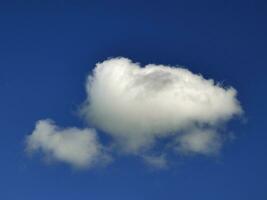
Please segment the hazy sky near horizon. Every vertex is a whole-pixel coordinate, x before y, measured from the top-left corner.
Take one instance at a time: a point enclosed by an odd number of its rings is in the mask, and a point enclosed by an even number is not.
[[[267,40],[266,35],[267,3],[263,1],[155,1],[66,1],[0,1],[0,129],[2,138],[0,144],[1,164],[0,199],[26,199],[98,199],[190,199],[221,200],[250,199],[265,200],[267,196],[267,137],[265,128],[266,120],[266,86]],[[177,95],[173,95],[178,87],[184,90]],[[209,109],[206,102],[212,102],[213,108]],[[125,90],[117,85],[128,86]],[[91,82],[86,82],[91,75]]]

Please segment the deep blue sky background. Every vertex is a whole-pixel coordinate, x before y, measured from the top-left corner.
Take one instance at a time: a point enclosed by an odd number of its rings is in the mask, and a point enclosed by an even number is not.
[[[56,1],[0,1],[0,157],[0,199],[9,200],[86,199],[103,200],[172,199],[189,200],[193,199],[214,200],[252,200],[267,200],[267,145],[266,122],[267,80],[266,76],[267,50],[267,3],[263,0],[246,1],[242,0],[206,1],[193,0],[181,1],[153,1],[144,3],[143,1]],[[61,126],[83,126],[83,121],[76,115],[77,107],[85,99],[84,85],[85,79],[95,63],[114,56],[124,56],[144,64],[151,63],[177,65],[184,65],[194,72],[235,87],[239,92],[238,97],[245,111],[245,120],[234,120],[227,128],[236,134],[236,141],[226,144],[219,158],[210,158],[196,157],[186,158],[176,157],[176,165],[167,170],[159,171],[152,170],[136,158],[130,157],[122,157],[106,168],[84,171],[74,171],[64,164],[47,166],[37,158],[30,158],[25,155],[23,142],[26,135],[31,133],[37,120],[44,118],[52,118]]]

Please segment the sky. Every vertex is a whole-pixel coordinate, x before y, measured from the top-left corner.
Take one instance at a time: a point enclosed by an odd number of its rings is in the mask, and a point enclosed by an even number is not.
[[[140,199],[176,199],[189,200],[193,199],[218,200],[254,199],[267,200],[267,138],[265,127],[267,71],[266,66],[267,39],[266,37],[267,3],[261,0],[249,1],[234,0],[214,1],[77,1],[23,1],[0,1],[0,130],[1,134],[0,147],[0,199],[12,200],[23,199],[31,200],[40,199],[80,199],[108,200],[117,199],[133,200]]]

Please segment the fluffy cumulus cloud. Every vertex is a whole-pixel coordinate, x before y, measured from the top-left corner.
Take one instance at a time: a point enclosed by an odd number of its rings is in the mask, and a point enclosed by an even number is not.
[[[221,142],[219,134],[216,130],[218,125],[224,123],[236,115],[240,114],[242,111],[241,107],[236,97],[237,92],[234,88],[230,87],[225,88],[220,85],[215,83],[212,79],[205,79],[201,75],[195,74],[184,68],[151,64],[141,67],[139,63],[134,63],[130,60],[125,58],[113,58],[97,64],[93,72],[89,77],[86,86],[88,98],[82,110],[88,121],[112,136],[119,149],[127,153],[133,153],[137,154],[151,149],[160,138],[173,137],[177,140],[175,148],[182,152],[188,152],[204,154],[212,154],[218,151],[221,146]]]
[[[39,151],[45,155],[45,159],[56,161],[61,161],[69,164],[77,168],[85,168],[90,167],[100,162],[104,162],[108,161],[108,156],[104,152],[103,147],[99,144],[95,130],[91,129],[86,129],[70,128],[62,129],[58,127],[50,120],[41,120],[36,123],[35,129],[32,134],[28,136],[26,140],[28,152],[34,152]]]
[[[184,155],[191,154],[213,155],[219,152],[223,144],[223,136],[219,128],[232,118],[242,113],[242,109],[237,98],[237,91],[232,87],[225,87],[211,79],[206,79],[199,74],[195,74],[182,67],[150,64],[143,67],[126,58],[113,58],[97,64],[87,80],[86,85],[87,98],[82,106],[81,113],[88,123],[104,133],[111,136],[110,149],[120,154],[131,154],[140,156],[146,163],[164,169],[167,165],[168,150]],[[97,139],[96,131],[89,129],[82,129],[74,128],[60,129],[50,121],[45,120],[38,122],[34,131],[27,139],[27,149],[34,152],[39,150],[47,157],[66,162],[75,166],[90,166],[102,160],[105,154],[102,146]],[[161,142],[163,138],[165,145]]]

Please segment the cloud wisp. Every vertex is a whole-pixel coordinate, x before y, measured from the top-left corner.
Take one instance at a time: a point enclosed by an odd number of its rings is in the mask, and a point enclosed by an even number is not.
[[[167,165],[166,152],[161,152],[159,157],[154,156],[153,150],[162,138],[170,141],[166,143],[175,152],[186,155],[191,154],[214,155],[219,152],[224,142],[222,134],[218,128],[236,116],[242,114],[242,108],[237,98],[237,91],[232,87],[224,87],[211,79],[206,79],[201,75],[193,73],[187,69],[180,67],[150,64],[143,67],[127,58],[113,58],[97,64],[93,71],[88,77],[86,85],[87,98],[82,106],[81,113],[90,126],[94,126],[98,129],[111,136],[112,150],[124,154],[131,154],[141,156],[145,162],[163,168]],[[59,131],[55,125],[48,121],[40,121],[37,125],[32,135],[28,136],[28,148],[33,151],[40,149],[46,154],[56,159],[76,165],[90,165],[103,156],[102,145],[97,141],[96,132],[91,129],[82,130],[75,128],[71,128]],[[73,153],[77,147],[77,152],[81,152],[81,158]],[[69,137],[75,138],[71,143]],[[88,138],[84,140],[79,138],[81,137]],[[65,150],[66,145],[70,146]]]

